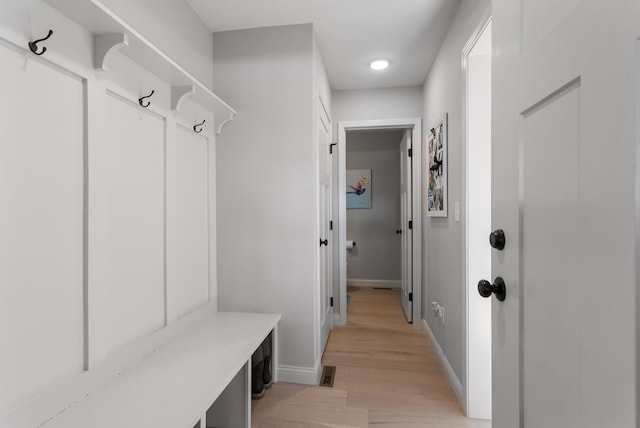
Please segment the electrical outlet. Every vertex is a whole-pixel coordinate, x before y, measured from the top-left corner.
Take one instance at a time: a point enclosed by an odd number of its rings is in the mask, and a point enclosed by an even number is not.
[[[436,318],[440,318],[442,325],[444,325],[444,311],[445,313],[444,307],[437,302],[432,302],[432,312],[434,317]]]

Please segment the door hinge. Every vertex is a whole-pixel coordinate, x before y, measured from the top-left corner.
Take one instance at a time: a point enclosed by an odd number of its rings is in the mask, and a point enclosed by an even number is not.
[[[412,148],[409,148],[408,151],[408,157],[412,157]]]
[[[333,152],[333,146],[337,146],[337,143],[331,143],[329,146],[329,151],[331,155]]]
[[[409,301],[412,302],[413,300],[413,293],[411,293],[413,292],[409,293]]]
[[[333,307],[334,305],[333,301],[333,297],[330,297],[330,306]]]
[[[329,226],[330,230],[333,230],[333,223],[332,219],[329,223]]]
[[[410,220],[408,223],[408,229],[411,230],[413,229],[413,222]]]

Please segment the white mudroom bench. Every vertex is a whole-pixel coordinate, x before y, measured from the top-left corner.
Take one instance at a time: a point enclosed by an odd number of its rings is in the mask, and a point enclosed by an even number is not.
[[[219,312],[210,304],[172,325],[165,328],[112,356],[95,368],[88,370],[21,405],[0,418],[0,428],[139,428],[250,427],[251,413],[251,396],[250,375],[252,354],[267,336],[273,332],[274,368],[277,360],[277,326],[281,315],[270,314]],[[278,376],[274,369],[274,380]]]

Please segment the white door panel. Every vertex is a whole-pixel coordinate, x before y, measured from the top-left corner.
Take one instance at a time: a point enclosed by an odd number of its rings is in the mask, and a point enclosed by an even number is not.
[[[578,230],[580,185],[578,181],[579,173],[579,110],[580,86],[576,85],[560,93],[540,107],[523,116],[523,156],[526,162],[523,166],[523,212],[522,224],[523,262],[523,371],[525,414],[525,426],[572,426],[578,413],[580,396],[577,386],[581,384],[580,365],[575,363],[580,360],[580,316],[566,316],[570,314],[578,314],[582,302],[579,284],[579,267],[577,259],[581,244]]]
[[[492,272],[504,278],[507,286],[507,298],[502,304],[493,299],[493,428],[505,428],[635,426],[637,395],[635,387],[636,355],[634,236],[635,213],[634,198],[636,125],[634,112],[638,104],[634,90],[638,80],[637,47],[640,30],[640,4],[634,1],[603,2],[596,0],[549,2],[495,0],[493,4],[493,53],[493,144],[492,229],[504,228],[508,243],[502,253],[493,249]]]
[[[524,49],[527,50],[541,40],[545,35],[545,31],[549,28],[550,24],[556,24],[564,18],[580,0],[522,0],[523,8],[526,12],[523,24],[523,33]]]

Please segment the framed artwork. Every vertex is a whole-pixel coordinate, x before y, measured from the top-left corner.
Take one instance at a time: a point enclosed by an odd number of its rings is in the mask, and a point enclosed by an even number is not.
[[[355,169],[346,171],[346,209],[363,208],[371,208],[371,169]]]
[[[433,217],[447,217],[447,116],[445,112],[442,117],[426,134],[426,144],[427,160],[426,164],[427,172],[427,215]]]

